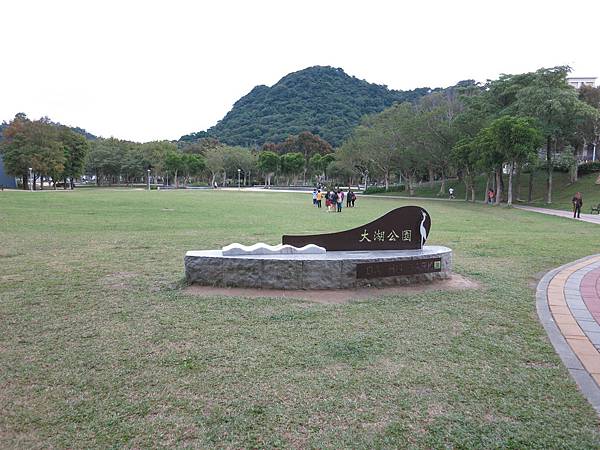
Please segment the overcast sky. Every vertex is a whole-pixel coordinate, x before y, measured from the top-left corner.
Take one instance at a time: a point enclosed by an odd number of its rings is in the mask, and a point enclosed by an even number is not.
[[[557,2],[525,0],[467,1],[310,1],[192,1],[62,0],[42,1],[14,0],[0,4],[0,120],[10,120],[19,111],[34,119],[44,116],[71,126],[80,126],[97,135],[141,141],[178,138],[183,134],[210,128],[230,110],[234,102],[258,84],[272,85],[286,74],[314,65],[329,65],[343,68],[348,74],[395,89],[447,86],[468,78],[484,81],[504,73],[519,73],[559,65],[570,65],[577,76],[600,76],[600,53],[598,33],[599,1]]]

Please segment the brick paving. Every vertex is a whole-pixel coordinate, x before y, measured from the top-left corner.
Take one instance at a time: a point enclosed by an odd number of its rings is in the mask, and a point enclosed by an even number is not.
[[[600,415],[600,255],[594,255],[558,268],[546,274],[538,286],[537,295],[537,303],[538,315],[559,355],[584,394]]]

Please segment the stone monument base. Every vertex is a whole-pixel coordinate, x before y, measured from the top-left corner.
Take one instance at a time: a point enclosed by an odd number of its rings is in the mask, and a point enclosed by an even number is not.
[[[452,250],[442,246],[426,246],[420,250],[338,251],[328,251],[323,254],[284,254],[223,256],[222,250],[188,251],[185,257],[185,272],[188,283],[210,286],[273,289],[307,290],[316,289],[343,289],[370,286],[380,287],[410,284],[448,278],[451,272],[452,258]]]

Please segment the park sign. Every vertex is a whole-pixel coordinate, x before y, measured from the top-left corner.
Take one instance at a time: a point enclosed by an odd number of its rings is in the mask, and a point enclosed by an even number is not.
[[[284,235],[281,243],[298,247],[313,244],[324,248],[328,251],[369,251],[392,250],[415,250],[422,249],[429,234],[431,226],[431,219],[426,210],[417,206],[407,206],[394,209],[383,216],[365,225],[341,232],[312,235]]]
[[[298,236],[284,235],[280,245],[270,245],[263,243],[248,245],[233,243],[218,250],[187,251],[185,258],[186,279],[191,283],[211,286],[268,289],[298,289],[307,290],[346,289],[403,285],[445,279],[451,277],[452,251],[448,247],[424,245],[430,233],[431,221],[429,214],[423,208],[416,206],[407,206],[395,209],[370,223],[343,232]]]

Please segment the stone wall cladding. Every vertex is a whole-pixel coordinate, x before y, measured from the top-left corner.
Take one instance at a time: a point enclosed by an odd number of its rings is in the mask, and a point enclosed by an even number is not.
[[[416,251],[339,252],[329,252],[324,255],[269,255],[234,257],[224,257],[217,251],[188,252],[185,258],[185,272],[188,283],[213,286],[242,287],[254,288],[303,290],[318,289],[342,289],[369,286],[381,287],[429,282],[435,279],[449,278],[452,270],[452,251],[446,247],[436,246],[426,247],[422,250]],[[441,258],[441,272],[388,277],[356,279],[356,264],[384,262],[432,259]]]

